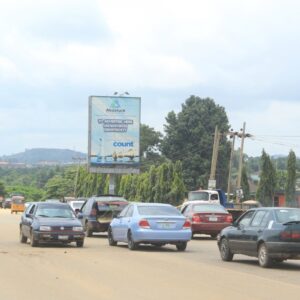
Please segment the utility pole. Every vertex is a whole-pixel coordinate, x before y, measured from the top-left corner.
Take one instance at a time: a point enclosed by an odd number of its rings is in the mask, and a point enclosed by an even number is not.
[[[211,189],[213,184],[215,187],[215,176],[217,163],[219,148],[219,143],[221,134],[220,133],[218,130],[218,126],[216,126],[215,129],[214,140],[212,157],[211,166],[210,178],[209,187]]]
[[[244,121],[243,126],[242,133],[237,135],[240,137],[241,137],[241,146],[240,150],[239,165],[238,175],[237,182],[237,190],[240,190],[241,188],[241,178],[242,174],[243,160],[243,154],[244,142],[245,136],[246,138],[245,131],[246,124]],[[239,193],[237,193],[236,196],[236,200],[238,203],[240,202]]]
[[[227,196],[228,200],[230,199],[230,195],[231,181],[231,176],[232,162],[234,150],[235,141],[235,137],[237,133],[235,132],[230,132],[229,134],[232,139],[231,149],[229,165],[228,183],[227,190]]]

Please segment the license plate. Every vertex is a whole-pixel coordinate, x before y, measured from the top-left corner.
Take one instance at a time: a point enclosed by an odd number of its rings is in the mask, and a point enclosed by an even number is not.
[[[177,224],[173,223],[158,223],[158,227],[161,229],[171,229],[175,228],[175,225]]]
[[[69,237],[66,235],[59,235],[58,238],[60,240],[68,240]]]
[[[214,216],[210,216],[209,219],[209,221],[213,221],[214,222],[218,220],[218,218]]]

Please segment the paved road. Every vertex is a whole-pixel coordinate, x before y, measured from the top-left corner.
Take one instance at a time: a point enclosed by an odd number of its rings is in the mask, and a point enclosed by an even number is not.
[[[129,251],[126,246],[109,247],[105,235],[97,236],[86,239],[85,247],[81,249],[71,245],[67,247],[53,246],[44,246],[36,248],[18,243],[18,223],[21,215],[12,215],[7,211],[0,209],[0,277],[1,283],[0,300],[33,300],[104,299],[161,299],[165,300],[188,299],[245,299],[249,300],[258,299],[300,299],[300,261],[290,261],[282,264],[274,269],[263,269],[258,266],[257,260],[242,256],[236,256],[233,262],[225,263],[220,260],[215,240],[208,239],[203,236],[190,242],[186,252],[177,252],[174,246],[167,246],[161,249],[155,249],[151,247],[142,247],[137,251]]]

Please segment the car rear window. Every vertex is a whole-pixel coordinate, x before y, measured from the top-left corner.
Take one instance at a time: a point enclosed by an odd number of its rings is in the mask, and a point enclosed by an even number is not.
[[[227,212],[223,206],[219,205],[212,205],[202,204],[200,205],[193,205],[192,210],[197,213],[204,212],[224,213],[228,213]]]
[[[188,196],[188,200],[191,201],[200,200],[204,200],[208,201],[209,199],[209,193],[207,192],[190,192]]]
[[[280,223],[284,223],[294,221],[300,221],[300,209],[294,208],[296,209],[283,209],[275,210],[276,220]]]
[[[119,197],[98,197],[100,198],[96,198],[96,200],[98,203],[105,202],[128,202],[125,198]]]
[[[138,206],[138,211],[140,215],[145,215],[160,216],[177,216],[182,214],[174,207],[170,206],[160,206],[150,205],[148,206]]]

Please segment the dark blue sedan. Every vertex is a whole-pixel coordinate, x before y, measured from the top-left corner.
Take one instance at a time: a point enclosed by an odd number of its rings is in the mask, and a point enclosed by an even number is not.
[[[151,244],[155,246],[162,246],[166,244],[172,244],[176,246],[178,251],[183,251],[186,249],[187,243],[191,238],[191,226],[190,221],[185,218],[176,208],[168,204],[148,203],[133,203],[124,208],[118,217],[113,219],[108,230],[108,239],[111,246],[117,245],[117,242],[123,242],[127,243],[130,250],[136,249],[139,244]]]
[[[53,242],[67,244],[72,242],[76,243],[77,247],[82,247],[84,243],[84,239],[85,235],[81,223],[77,218],[70,206],[65,203],[51,203],[40,202],[36,203],[32,203],[21,217],[20,228],[20,243],[26,243],[28,238],[32,247],[38,246],[42,242],[49,243]]]
[[[232,261],[234,254],[242,254],[257,257],[261,267],[270,267],[274,263],[278,263],[288,259],[300,259],[300,208],[287,208],[283,207],[277,208],[262,208],[250,209],[237,220],[233,225],[222,230],[218,238],[218,244],[222,261]]]

